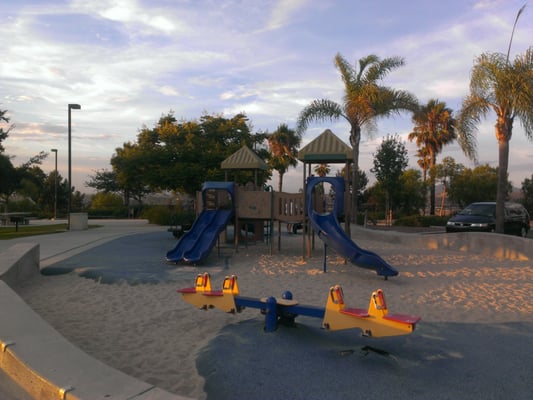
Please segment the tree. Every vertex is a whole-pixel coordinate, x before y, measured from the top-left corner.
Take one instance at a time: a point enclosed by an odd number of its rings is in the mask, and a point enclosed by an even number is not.
[[[297,130],[299,134],[303,133],[311,122],[317,121],[345,119],[350,124],[350,142],[352,146],[354,169],[352,176],[352,188],[359,187],[357,180],[359,176],[359,147],[362,129],[365,128],[370,131],[375,130],[375,120],[380,117],[387,117],[405,110],[414,111],[417,104],[416,98],[407,91],[393,89],[379,84],[389,72],[404,65],[404,58],[396,57],[381,59],[375,55],[369,55],[359,60],[359,68],[351,65],[338,53],[334,60],[344,84],[344,95],[342,104],[326,99],[314,100],[299,113],[297,124]],[[358,194],[355,190],[352,195],[352,217],[356,222]]]
[[[400,180],[399,189],[397,197],[398,209],[407,215],[419,214],[419,210],[423,208],[425,204],[424,187],[424,182],[422,181],[420,171],[412,168],[402,172],[399,179]]]
[[[123,200],[120,195],[110,192],[99,192],[94,195],[91,200],[91,204],[90,209],[120,209],[123,205]]]
[[[324,163],[320,163],[322,164],[319,164],[314,167],[314,171],[318,176],[323,177],[330,173],[331,169],[329,165]]]
[[[156,164],[149,162],[150,153],[144,152],[139,145],[131,143],[124,143],[122,148],[116,148],[115,153],[111,159],[111,163],[116,179],[117,187],[121,189],[124,199],[124,206],[129,207],[131,197],[141,203],[144,196],[150,192],[147,182],[148,174],[153,173],[157,173],[157,169],[162,169],[167,165],[160,165],[158,168]],[[105,178],[111,177],[106,174]]]
[[[435,99],[430,99],[426,105],[422,105],[413,113],[412,120],[414,124],[413,132],[408,135],[408,139],[411,141],[415,140],[421,154],[424,155],[427,153],[428,167],[430,174],[430,180],[429,184],[430,190],[430,215],[435,215],[435,169],[437,154],[441,152],[444,145],[451,143],[456,137],[454,125],[455,121],[452,115],[452,110],[446,106],[446,102],[441,102]]]
[[[100,192],[109,193],[117,193],[122,192],[121,188],[117,181],[117,175],[115,171],[110,171],[105,169],[95,170],[95,175],[90,176],[90,180],[85,182],[85,186],[93,188]]]
[[[531,217],[532,215],[533,217],[533,174],[530,179],[528,178],[527,178],[522,182],[521,189],[524,196],[523,201],[523,203],[525,207],[528,211]]]
[[[12,124],[4,130],[4,128],[0,126],[0,153],[3,153],[5,150],[2,144],[3,141],[8,137],[9,133],[12,128]],[[6,115],[7,111],[7,110],[0,110],[0,125],[2,122],[8,124],[10,120]]]
[[[508,180],[507,182],[510,143],[515,118],[519,119],[528,139],[533,140],[533,49],[531,46],[524,54],[518,54],[511,64],[507,54],[487,52],[477,58],[472,70],[470,82],[470,93],[463,101],[458,120],[458,127],[464,139],[461,143],[475,159],[474,133],[482,118],[486,118],[491,110],[496,114],[495,132],[498,145],[498,180],[496,200],[496,232],[503,233],[504,229],[504,204],[507,194]],[[518,12],[517,19],[523,9]]]
[[[283,177],[290,167],[296,167],[298,162],[297,157],[298,148],[301,142],[301,136],[297,135],[294,130],[288,128],[287,124],[280,124],[275,132],[268,136],[267,139],[271,155],[269,159],[269,165],[279,173],[278,191],[282,193],[283,181]]]
[[[7,209],[10,196],[16,189],[18,182],[16,177],[17,173],[14,166],[13,166],[9,157],[3,154],[0,154],[0,197],[5,204],[4,208],[4,212],[8,211]]]
[[[385,192],[386,198],[385,208],[386,216],[388,216],[391,209],[391,198],[394,192],[399,188],[400,182],[400,177],[405,170],[408,164],[407,150],[404,144],[397,135],[395,136],[388,135],[382,142],[374,156],[373,164],[374,166],[371,170],[375,175],[378,182],[383,188]]]
[[[450,177],[449,194],[450,199],[456,203],[462,208],[473,202],[486,201],[494,201],[496,197],[498,182],[498,169],[491,167],[487,164],[475,167],[474,169],[464,168],[458,173]]]
[[[424,146],[420,147],[417,151],[417,156],[418,158],[417,163],[422,170],[423,174],[422,176],[423,182],[426,182],[427,178],[427,171],[429,170],[430,166],[430,160],[429,153],[426,147]]]
[[[448,194],[449,181],[464,170],[464,165],[456,163],[454,157],[444,157],[441,163],[435,165],[435,175],[436,179],[440,179],[443,189],[441,206],[440,213],[441,217],[444,213],[444,209],[445,199]]]
[[[33,201],[37,203],[43,188],[45,179],[45,175],[39,166],[48,154],[42,151],[38,155],[31,157],[28,161],[17,167],[13,166],[9,157],[0,153],[0,194],[6,205],[4,208],[7,209],[7,204],[9,203],[9,199],[14,193],[18,192],[32,199]]]
[[[245,145],[253,149],[266,140],[266,134],[251,135],[247,117],[242,113],[228,119],[220,115],[204,115],[198,120],[177,122],[171,111],[166,115],[162,116],[154,128],[143,127],[138,134],[136,142],[124,143],[123,148],[117,148],[111,160],[112,169],[116,176],[116,181],[124,194],[126,207],[130,196],[140,201],[145,194],[151,191],[172,190],[192,194],[201,189],[203,182],[224,180],[225,175],[221,168],[222,161]],[[253,171],[242,172],[235,180],[239,183],[245,183],[253,179]],[[263,185],[270,177],[271,171],[260,171],[258,175],[258,184]],[[268,150],[260,148],[255,151],[262,159],[267,158]]]

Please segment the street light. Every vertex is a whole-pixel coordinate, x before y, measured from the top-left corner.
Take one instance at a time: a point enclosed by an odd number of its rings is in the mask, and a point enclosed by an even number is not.
[[[57,156],[58,150],[56,149],[51,149],[51,151],[55,153],[55,162],[54,181],[54,220],[56,220],[57,216]]]
[[[78,104],[68,104],[68,176],[69,188],[68,205],[67,209],[68,221],[68,230],[70,230],[70,218],[72,198],[72,190],[71,167],[71,109],[80,110],[81,106]]]

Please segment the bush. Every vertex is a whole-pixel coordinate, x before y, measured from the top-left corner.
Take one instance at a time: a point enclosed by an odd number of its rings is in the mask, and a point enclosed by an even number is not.
[[[105,218],[114,219],[123,219],[128,217],[128,211],[126,207],[122,206],[120,207],[108,208],[96,209],[92,208],[87,210],[88,218],[93,219],[107,219]]]
[[[145,206],[142,213],[142,218],[146,218],[149,222],[153,224],[173,226],[180,225],[190,225],[194,222],[195,216],[194,212],[181,210],[174,207],[162,206]]]
[[[449,217],[433,216],[411,215],[413,216],[407,216],[399,218],[395,220],[394,225],[399,226],[420,227],[441,226],[445,226],[447,221]]]

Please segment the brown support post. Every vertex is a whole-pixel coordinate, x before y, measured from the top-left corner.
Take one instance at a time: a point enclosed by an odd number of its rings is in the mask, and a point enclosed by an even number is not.
[[[346,160],[345,168],[344,181],[345,185],[344,198],[345,222],[345,231],[347,235],[351,238],[351,227],[350,223],[351,219],[351,197],[349,188],[350,178],[350,164],[349,160]]]

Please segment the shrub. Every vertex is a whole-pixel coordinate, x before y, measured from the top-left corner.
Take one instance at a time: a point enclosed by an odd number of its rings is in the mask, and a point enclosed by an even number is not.
[[[448,217],[434,216],[410,215],[412,216],[407,216],[399,218],[395,220],[394,225],[399,226],[421,227],[440,226],[445,226],[448,219]]]
[[[194,222],[195,216],[194,212],[177,209],[175,207],[161,206],[145,206],[142,213],[142,218],[146,218],[151,223],[161,225],[167,225],[171,226],[180,225],[190,225]]]

